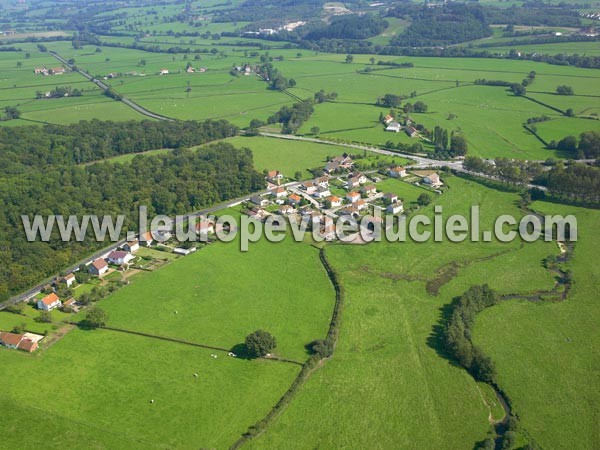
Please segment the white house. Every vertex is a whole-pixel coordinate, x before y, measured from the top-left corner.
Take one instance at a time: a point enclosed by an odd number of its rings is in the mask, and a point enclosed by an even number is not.
[[[307,181],[302,184],[302,189],[306,191],[307,194],[311,195],[315,193],[317,189],[317,186],[311,181]]]
[[[341,206],[341,200],[339,197],[335,196],[332,196],[327,199],[327,202],[331,208],[337,207]]]
[[[63,306],[59,298],[55,293],[51,293],[46,296],[38,301],[37,304],[38,309],[46,311],[50,311],[54,309]]]
[[[432,173],[427,175],[423,177],[423,183],[430,185],[433,187],[439,187],[443,185],[438,174],[434,172]]]
[[[159,74],[162,75],[169,74],[169,70],[168,69],[164,69],[164,68],[160,70]]]
[[[283,175],[280,171],[276,170],[272,170],[267,173],[267,177],[266,178],[270,181],[278,185],[280,181],[283,180]]]
[[[258,195],[255,195],[250,198],[250,200],[251,202],[258,206],[264,207],[269,205],[269,201],[265,198],[262,197]]]
[[[112,264],[119,265],[126,264],[130,261],[134,259],[134,257],[131,253],[124,251],[112,251],[108,256],[108,262]]]
[[[90,274],[98,276],[101,276],[108,271],[108,265],[104,259],[100,258],[99,258],[94,261],[88,266],[88,270]]]
[[[283,186],[282,188],[281,186],[271,190],[271,194],[277,198],[277,199],[284,198],[287,196],[287,191]]]
[[[322,188],[318,188],[316,192],[312,195],[317,198],[325,198],[331,196],[331,193],[329,189],[328,188],[324,188],[320,187]]]
[[[388,124],[387,125],[385,131],[392,132],[399,132],[401,129],[401,125],[397,121],[393,121]]]
[[[63,277],[61,281],[69,288],[75,283],[76,279],[75,280],[75,275],[72,273],[71,273]]]
[[[281,205],[278,212],[282,215],[292,214],[294,212],[294,208],[292,206],[288,205]]]
[[[376,186],[374,185],[367,185],[362,188],[361,189],[361,193],[362,193],[369,196],[372,195],[376,194]]]
[[[346,196],[346,200],[352,203],[354,203],[360,200],[361,196],[358,192],[352,191],[354,192],[349,192]]]
[[[200,223],[199,221],[196,225],[196,233],[201,236],[208,236],[209,234],[213,234],[215,231],[214,223],[210,220],[208,220],[205,218],[201,218]]]
[[[329,177],[325,176],[317,178],[314,180],[314,184],[322,188],[329,188]]]
[[[128,252],[133,253],[139,250],[139,241],[137,240],[132,240],[134,241],[130,241],[123,245],[123,249]]]
[[[398,214],[403,212],[403,206],[402,202],[396,201],[398,202],[391,203],[387,206],[386,211],[389,214]]]
[[[389,176],[393,178],[401,178],[407,176],[407,173],[405,168],[401,166],[397,166],[392,168],[389,170]]]

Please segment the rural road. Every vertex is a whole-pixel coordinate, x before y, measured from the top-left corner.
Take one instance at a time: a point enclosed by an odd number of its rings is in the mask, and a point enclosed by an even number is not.
[[[101,89],[105,91],[111,87],[100,80],[77,68],[72,65],[65,59],[54,51],[47,51],[50,54],[63,64],[72,70],[80,74],[95,84]],[[175,119],[160,115],[146,109],[134,102],[123,96],[122,95],[120,101],[138,112],[148,117],[159,120],[168,121],[175,121]]]

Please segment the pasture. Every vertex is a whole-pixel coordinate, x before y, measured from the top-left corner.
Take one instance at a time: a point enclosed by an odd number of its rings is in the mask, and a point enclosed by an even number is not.
[[[239,242],[213,244],[182,258],[155,272],[139,274],[131,285],[125,286],[102,302],[102,307],[110,314],[109,325],[148,333],[177,338],[219,347],[230,348],[243,342],[246,335],[260,327],[269,331],[278,339],[277,354],[303,362],[306,356],[304,345],[325,335],[333,306],[333,290],[318,259],[318,251],[309,245],[291,242],[291,238],[279,243],[269,243],[264,239],[252,245],[247,253],[239,252]]]
[[[74,330],[43,352],[31,355],[0,348],[0,372],[3,382],[0,405],[15,413],[2,422],[3,446],[24,448],[116,448],[168,448],[226,447],[244,431],[249,423],[260,418],[285,391],[298,370],[296,365],[267,361],[250,361],[228,357],[220,352],[217,359],[212,358],[210,350],[105,330],[86,331]],[[31,429],[26,434],[13,432],[22,427],[23,414],[46,418],[47,426]],[[34,388],[25,380],[36,380]]]
[[[571,270],[576,281],[566,301],[558,303],[537,303],[518,301],[506,302],[483,312],[476,320],[475,342],[483,348],[497,364],[499,382],[508,393],[525,428],[543,447],[564,448],[591,448],[597,445],[598,392],[597,349],[600,344],[597,331],[598,314],[597,307],[598,289],[596,281],[600,275],[594,256],[599,244],[596,230],[599,218],[598,211],[548,203],[536,202],[532,207],[543,214],[575,214],[578,221],[579,240],[575,245],[573,257],[566,267]]]
[[[528,291],[533,287],[550,288],[554,280],[541,265],[541,258],[559,251],[554,243],[519,244],[481,243],[370,243],[366,246],[332,245],[327,250],[330,259],[340,274],[346,290],[345,306],[339,342],[334,357],[319,371],[315,373],[285,412],[263,436],[251,443],[250,448],[337,448],[347,446],[366,448],[470,448],[489,431],[488,416],[490,412],[476,383],[466,372],[440,355],[434,333],[441,316],[441,307],[473,284],[487,283],[502,292],[517,290]],[[496,210],[519,215],[514,204],[517,195],[492,190],[475,183],[455,178],[449,178],[450,190],[435,201],[443,207],[445,214],[466,213],[469,204],[481,204],[482,227],[489,226]],[[490,335],[488,340],[490,347],[502,340],[502,336]],[[460,264],[457,272],[448,275],[447,269],[456,263]],[[439,288],[439,295],[428,293],[433,284]],[[432,214],[432,205],[424,210]],[[533,333],[528,340],[537,339]]]
[[[549,115],[557,129],[599,130],[600,122],[566,117],[553,109],[565,110],[571,107],[576,116],[586,117],[599,112],[595,100],[600,91],[600,78],[594,70],[565,67],[527,61],[507,61],[487,59],[483,70],[478,59],[455,58],[377,57],[377,60],[414,63],[414,67],[400,68],[370,64],[368,55],[355,55],[353,64],[344,63],[344,55],[304,52],[283,49],[270,52],[271,56],[283,56],[283,61],[274,61],[275,67],[288,78],[294,78],[298,84],[289,91],[301,98],[310,98],[321,89],[339,94],[335,101],[316,105],[314,113],[299,130],[300,134],[310,134],[311,128],[318,126],[323,137],[383,146],[387,142],[413,144],[420,140],[405,135],[386,132],[378,120],[380,114],[389,112],[389,108],[374,106],[377,98],[388,93],[407,96],[406,102],[424,101],[428,106],[427,114],[411,114],[413,120],[431,130],[436,126],[463,133],[468,140],[470,154],[491,158],[501,156],[515,158],[544,159],[563,155],[546,149],[538,139],[521,126],[528,118]],[[282,92],[272,90],[256,76],[231,76],[231,66],[244,63],[260,63],[258,57],[248,55],[248,48],[235,47],[235,42],[220,42],[216,53],[151,53],[140,50],[103,46],[97,52],[95,45],[74,49],[69,42],[52,42],[47,46],[99,78],[117,74],[115,78],[105,80],[115,90],[150,110],[173,118],[201,120],[222,118],[244,128],[254,118],[265,120],[283,106],[296,101]],[[124,120],[141,116],[122,104],[104,97],[96,87],[77,74],[61,75],[60,84],[84,89],[84,96],[76,98],[35,100],[36,91],[49,89],[59,78],[34,76],[32,70],[39,65],[58,63],[48,54],[40,53],[34,44],[23,44],[23,52],[8,52],[0,57],[8,60],[3,87],[0,82],[0,102],[7,106],[18,105],[23,114],[20,121],[8,121],[5,125],[16,125],[25,120],[56,123],[65,123],[95,117]],[[518,83],[533,69],[537,77],[527,91],[533,101],[515,96],[507,88],[490,86],[473,86],[475,79],[501,80]],[[559,96],[554,94],[556,86],[564,84],[573,86],[576,96]],[[186,64],[206,68],[207,72],[185,73]],[[168,45],[187,45],[167,36]],[[158,75],[160,69],[169,69],[169,75]],[[203,38],[197,37],[194,45],[200,45]],[[366,68],[373,69],[367,73],[357,73]],[[425,151],[433,149],[425,141]],[[209,40],[201,45],[214,46]],[[23,66],[16,68],[17,59]],[[24,60],[24,52],[31,54]]]

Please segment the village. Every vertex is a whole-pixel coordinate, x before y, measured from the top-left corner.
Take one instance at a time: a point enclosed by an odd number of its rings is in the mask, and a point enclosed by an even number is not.
[[[335,220],[342,217],[357,219],[369,217],[372,224],[377,210],[380,216],[389,215],[398,217],[420,206],[406,201],[399,195],[380,187],[390,180],[421,188],[425,197],[429,191],[433,195],[442,193],[444,184],[435,170],[407,170],[404,166],[395,165],[362,172],[357,169],[353,157],[346,153],[329,159],[319,171],[319,176],[302,182],[293,181],[278,170],[267,171],[265,175],[266,190],[241,202],[241,212],[254,220],[262,222],[273,216],[307,222],[310,229],[319,233],[325,241],[337,241]],[[69,323],[72,316],[122,286],[129,284],[129,279],[142,271],[156,270],[175,259],[195,252],[199,245],[213,243],[215,234],[224,229],[217,221],[201,216],[194,226],[198,242],[181,244],[172,239],[160,243],[154,238],[166,232],[160,229],[143,233],[70,272],[57,276],[38,293],[25,302],[15,305],[9,311],[50,327],[56,327],[55,322]],[[15,327],[10,331],[0,331],[0,346],[34,353],[52,331],[47,329],[39,333],[33,333],[24,325]],[[356,243],[366,243],[357,237]]]
[[[284,174],[277,170],[268,171],[266,175],[267,192],[261,195],[253,195],[245,205],[244,213],[255,220],[266,221],[269,216],[276,215],[292,218],[297,222],[301,220],[308,220],[313,230],[317,229],[325,241],[332,241],[337,239],[333,220],[346,216],[356,219],[363,217],[372,217],[378,211],[383,215],[399,216],[406,212],[404,199],[392,192],[385,192],[377,187],[383,179],[391,178],[419,186],[435,194],[440,194],[443,183],[438,173],[433,170],[416,170],[409,172],[403,166],[394,166],[384,169],[363,173],[355,169],[352,157],[346,154],[332,158],[322,169],[322,174],[316,178],[299,183],[287,183]]]

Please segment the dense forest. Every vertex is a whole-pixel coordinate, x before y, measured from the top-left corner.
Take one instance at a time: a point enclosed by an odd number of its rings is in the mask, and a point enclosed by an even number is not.
[[[263,185],[262,177],[254,170],[251,150],[238,150],[225,143],[213,144],[198,152],[180,148],[159,156],[136,155],[129,163],[96,162],[88,165],[75,164],[80,160],[91,161],[115,154],[129,153],[144,148],[182,147],[185,141],[190,145],[218,138],[230,125],[221,122],[222,131],[217,131],[216,122],[176,124],[160,122],[117,124],[97,122],[66,126],[0,129],[1,164],[7,168],[0,177],[0,201],[4,205],[0,212],[0,300],[20,291],[74,262],[108,243],[97,243],[89,237],[82,242],[61,242],[55,234],[49,243],[26,241],[21,215],[50,214],[76,215],[91,214],[126,215],[124,231],[136,229],[138,206],[146,205],[150,214],[172,214],[189,212],[261,189]],[[138,141],[143,143],[141,148],[134,146]]]
[[[134,153],[163,148],[177,148],[193,146],[206,142],[236,135],[237,128],[224,120],[200,122],[193,121],[181,122],[132,121],[128,122],[117,122],[93,120],[69,125],[53,125],[18,127],[0,127],[0,164],[3,168],[3,174],[23,172],[23,166],[34,166],[82,164],[124,154]]]

